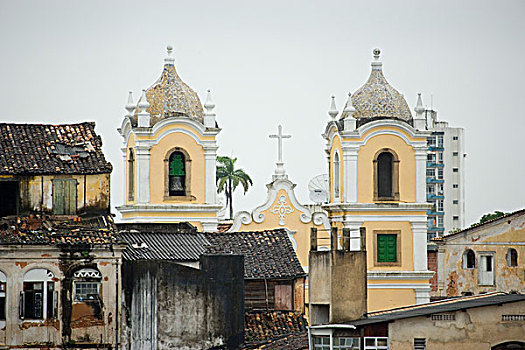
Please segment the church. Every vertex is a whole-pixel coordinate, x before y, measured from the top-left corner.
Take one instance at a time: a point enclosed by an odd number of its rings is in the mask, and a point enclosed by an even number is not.
[[[343,111],[339,113],[333,101],[328,122],[323,133],[326,145],[327,165],[329,190],[327,202],[320,206],[299,203],[295,194],[296,186],[288,177],[284,168],[282,142],[287,137],[280,126],[276,135],[272,135],[278,142],[278,157],[272,182],[267,185],[267,198],[250,212],[242,211],[236,214],[229,232],[243,232],[285,229],[304,270],[308,273],[308,257],[312,228],[319,232],[319,237],[328,237],[333,228],[350,230],[351,242],[357,242],[362,226],[366,231],[367,269],[368,310],[372,311],[428,302],[430,298],[430,278],[434,275],[427,267],[426,228],[428,211],[432,206],[426,202],[426,185],[425,178],[428,135],[423,107],[419,99],[413,115],[404,97],[388,83],[383,73],[380,51],[376,48],[368,81],[347,98]],[[168,52],[161,75],[155,83],[143,92],[136,104],[130,94],[123,123],[118,130],[123,139],[122,156],[125,172],[125,196],[123,205],[117,207],[124,223],[164,223],[187,222],[203,232],[216,232],[220,219],[218,213],[223,205],[218,204],[216,181],[217,134],[221,131],[214,112],[214,104],[209,91],[203,106],[198,96],[177,74],[172,48],[168,46]]]

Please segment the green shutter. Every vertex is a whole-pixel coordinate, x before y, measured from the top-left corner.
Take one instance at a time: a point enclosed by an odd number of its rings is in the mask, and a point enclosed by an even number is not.
[[[64,214],[65,210],[64,205],[64,181],[62,180],[54,179],[53,182],[53,213],[57,215]]]
[[[169,170],[169,175],[172,176],[184,176],[185,174],[184,164],[182,159],[182,155],[180,154],[175,154],[171,157],[170,161]]]
[[[377,262],[397,262],[397,235],[393,234],[377,234]]]
[[[69,179],[65,180],[61,179],[53,179],[53,213],[56,215],[72,215],[76,214],[77,188],[77,181],[73,179]]]

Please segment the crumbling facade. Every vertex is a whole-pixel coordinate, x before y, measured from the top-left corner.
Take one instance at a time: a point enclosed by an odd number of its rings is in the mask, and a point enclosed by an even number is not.
[[[494,291],[525,293],[525,280],[523,260],[525,256],[525,247],[523,243],[525,235],[525,210],[520,210],[477,226],[473,227],[432,240],[437,244],[437,283],[432,296],[439,297],[450,297],[466,295],[476,295]]]

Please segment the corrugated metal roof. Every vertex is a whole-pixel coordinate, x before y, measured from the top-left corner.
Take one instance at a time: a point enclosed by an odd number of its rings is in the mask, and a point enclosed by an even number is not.
[[[370,313],[364,318],[351,323],[357,326],[376,323],[387,322],[395,320],[428,315],[439,313],[451,312],[463,309],[473,308],[501,304],[520,301],[525,301],[525,294],[508,294],[500,292],[495,293],[444,300],[423,304],[410,306],[388,310],[383,310]]]
[[[120,230],[119,234],[121,239],[129,245],[123,253],[123,260],[168,260],[191,261],[198,261],[200,256],[204,254],[209,243],[204,234],[196,232],[191,233],[185,232],[140,232],[135,230],[125,231]]]

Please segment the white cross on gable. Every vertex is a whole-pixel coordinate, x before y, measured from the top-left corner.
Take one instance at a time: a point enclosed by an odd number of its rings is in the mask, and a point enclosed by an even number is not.
[[[286,138],[291,138],[291,135],[283,135],[282,132],[282,126],[280,125],[278,125],[278,134],[270,135],[268,136],[271,138],[277,138],[278,140],[278,162],[281,163],[282,163],[282,140]]]

